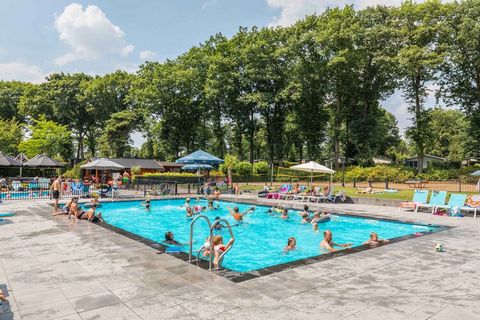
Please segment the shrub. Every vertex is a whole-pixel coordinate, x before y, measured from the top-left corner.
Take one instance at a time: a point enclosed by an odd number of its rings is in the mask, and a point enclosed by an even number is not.
[[[245,177],[251,175],[253,171],[252,165],[248,162],[242,161],[243,162],[239,162],[236,164],[234,169],[237,174]]]
[[[139,165],[131,167],[131,171],[132,175],[137,175],[141,173],[141,166],[137,166]]]
[[[82,170],[80,167],[81,164],[79,163],[74,166],[69,170],[68,170],[62,175],[66,178],[75,179],[81,179],[82,177],[81,172],[82,174]]]
[[[221,178],[225,177],[226,173],[222,172],[224,171],[218,170],[213,170],[211,171],[210,172],[210,176],[214,177],[218,177]]]
[[[268,175],[269,171],[269,167],[268,163],[264,161],[259,161],[261,162],[254,163],[253,168],[253,172],[254,174],[263,175]]]

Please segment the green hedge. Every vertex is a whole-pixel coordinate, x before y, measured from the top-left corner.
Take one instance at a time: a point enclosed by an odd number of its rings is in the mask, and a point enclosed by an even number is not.
[[[383,182],[383,181],[388,180],[391,182],[397,182],[402,183],[408,180],[415,179],[420,179],[433,181],[450,180],[460,179],[464,181],[472,179],[470,175],[473,171],[480,169],[479,167],[465,167],[458,169],[443,169],[436,167],[428,168],[423,174],[417,174],[415,170],[409,167],[394,165],[379,165],[372,167],[368,167],[350,166],[345,169],[345,182],[361,181]],[[338,182],[342,181],[342,172],[340,169],[334,176],[334,181]]]

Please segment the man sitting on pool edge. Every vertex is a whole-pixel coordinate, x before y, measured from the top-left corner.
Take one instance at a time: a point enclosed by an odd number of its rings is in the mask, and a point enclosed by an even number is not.
[[[323,234],[324,234],[324,239],[320,244],[321,247],[329,251],[329,252],[333,252],[338,251],[333,247],[337,246],[338,247],[349,248],[352,244],[353,243],[339,244],[333,242],[333,235],[331,231],[330,230],[326,230]]]

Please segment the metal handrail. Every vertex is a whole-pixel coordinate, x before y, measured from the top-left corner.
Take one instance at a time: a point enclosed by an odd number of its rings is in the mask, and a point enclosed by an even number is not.
[[[212,225],[208,217],[204,215],[199,215],[193,219],[190,225],[190,239],[189,258],[189,262],[192,262],[193,246],[193,228],[196,221],[201,218],[205,220],[207,223],[209,227],[210,231],[210,241],[212,241],[213,237]],[[212,267],[211,265],[212,263],[211,258],[209,264],[209,268],[211,271]]]
[[[220,265],[226,253],[232,248],[235,241],[235,238],[230,223],[225,219],[221,218],[214,221],[210,228],[210,232],[212,235],[214,229],[220,222],[224,222],[228,228],[230,235],[231,239],[233,240],[230,247],[228,248],[219,256],[217,270],[220,268]],[[213,237],[211,237],[210,246],[210,260],[209,258],[210,264],[210,271],[211,269],[212,261],[214,254]]]

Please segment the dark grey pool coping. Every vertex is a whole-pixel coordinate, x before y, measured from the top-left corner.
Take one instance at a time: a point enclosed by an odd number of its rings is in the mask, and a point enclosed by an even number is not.
[[[223,268],[219,270],[211,270],[216,274],[225,278],[233,282],[237,283],[295,268],[325,261],[332,259],[372,249],[369,245],[362,245],[353,248],[349,248],[316,256],[285,263],[247,272],[238,272],[227,268]],[[157,254],[168,254],[187,263],[196,265],[202,269],[209,270],[209,263],[205,260],[200,260],[192,262],[188,262],[189,258],[188,254],[183,252],[171,253],[166,252],[167,246],[163,244],[141,236],[112,225],[106,222],[96,223],[96,224],[111,231],[137,241],[157,250]],[[382,245],[383,246],[440,232],[451,229],[456,227],[433,224],[428,224],[411,220],[402,220],[385,217],[374,217],[362,214],[355,214],[335,211],[334,215],[358,218],[366,218],[381,221],[388,221],[412,225],[417,225],[436,228],[435,229],[426,231],[420,231],[416,233],[399,237],[389,239],[389,243]],[[185,197],[174,197],[170,198],[154,199],[157,200],[162,200],[185,199]],[[235,201],[247,204],[252,204],[252,201],[241,201],[238,199]],[[266,206],[266,203],[260,203],[253,201],[256,204]],[[126,200],[119,200],[113,202],[123,202]],[[140,201],[137,199],[125,201]],[[222,200],[221,201],[226,202],[229,200]]]

